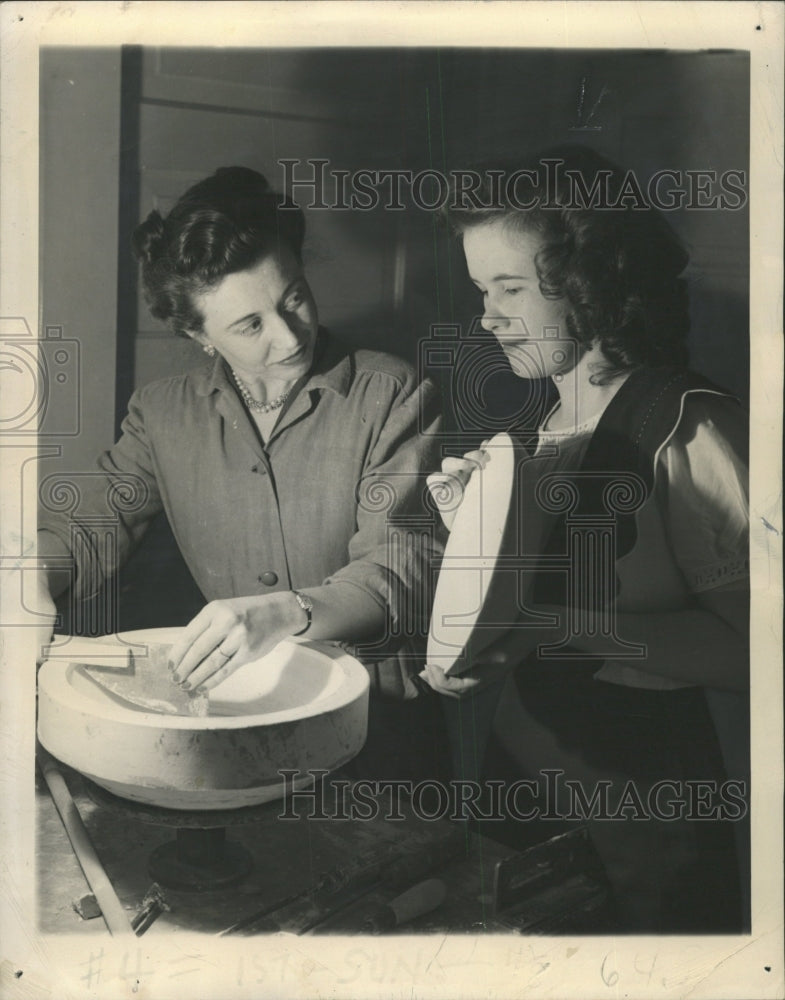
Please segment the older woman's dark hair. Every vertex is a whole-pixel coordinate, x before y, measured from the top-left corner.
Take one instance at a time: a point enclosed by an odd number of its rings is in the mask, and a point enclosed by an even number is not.
[[[193,302],[193,294],[214,287],[227,275],[248,269],[270,253],[278,252],[283,245],[301,260],[305,228],[303,213],[289,198],[274,191],[260,173],[245,167],[224,167],[187,190],[165,218],[153,210],[134,232],[132,242],[134,253],[140,263],[145,297],[153,315],[169,323],[175,333],[202,332],[203,318]]]
[[[598,380],[642,366],[686,366],[689,322],[686,282],[680,276],[688,261],[688,254],[679,238],[659,211],[640,202],[633,180],[614,164],[585,147],[568,146],[546,152],[528,162],[479,170],[485,185],[473,192],[474,198],[454,196],[446,211],[449,224],[459,236],[472,227],[496,221],[513,231],[534,232],[542,238],[542,247],[535,259],[540,290],[548,298],[564,298],[568,304],[567,332],[585,346],[597,341],[609,364]],[[508,178],[517,173],[522,181],[509,191],[494,176]]]

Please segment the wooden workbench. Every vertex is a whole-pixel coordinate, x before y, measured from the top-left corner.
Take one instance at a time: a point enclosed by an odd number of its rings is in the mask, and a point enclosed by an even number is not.
[[[146,933],[150,936],[191,932],[218,934],[244,918],[299,891],[309,891],[325,873],[389,846],[413,851],[427,847],[456,831],[456,824],[446,820],[424,821],[405,811],[405,820],[389,821],[381,817],[369,821],[307,818],[308,803],[296,802],[293,809],[297,819],[281,820],[282,804],[271,804],[257,821],[227,828],[228,838],[243,845],[253,857],[253,869],[241,884],[227,889],[196,892],[165,891],[172,911],[161,915]],[[514,932],[514,925],[492,916],[493,874],[496,862],[512,853],[509,848],[458,825],[458,847],[451,860],[431,875],[444,881],[448,893],[442,906],[403,927],[405,933],[451,932],[473,934]],[[147,861],[152,850],[173,837],[173,831],[136,818],[133,807],[120,812],[97,805],[87,793],[85,782],[77,772],[62,766],[63,774],[94,846],[122,904],[132,917],[152,883]],[[107,934],[102,918],[82,919],[71,903],[90,891],[46,787],[39,774],[37,792],[38,917],[41,933],[103,935]],[[381,888],[350,905],[318,929],[320,933],[359,933],[372,904],[389,900],[394,893]]]

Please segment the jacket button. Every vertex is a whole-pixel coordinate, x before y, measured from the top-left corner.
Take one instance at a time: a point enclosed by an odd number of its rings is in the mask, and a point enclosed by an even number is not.
[[[262,583],[267,586],[274,586],[278,581],[278,577],[276,573],[271,571],[267,571],[258,577],[258,581]]]

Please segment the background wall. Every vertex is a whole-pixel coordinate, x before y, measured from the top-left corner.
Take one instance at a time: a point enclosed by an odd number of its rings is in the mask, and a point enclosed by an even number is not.
[[[564,142],[584,142],[645,178],[658,169],[748,170],[749,61],[746,52],[707,52],[447,49],[255,50],[144,48],[119,51],[51,49],[42,53],[42,317],[81,342],[84,376],[80,400],[84,428],[57,459],[45,459],[46,471],[83,468],[112,440],[131,391],[145,382],[187,369],[203,357],[192,343],[171,337],[145,310],[127,243],[132,229],[154,206],[165,211],[188,185],[222,165],[242,164],[259,169],[280,186],[282,158],[329,160],[330,170],[455,168]],[[378,210],[363,212],[309,211],[306,265],[324,323],[354,342],[395,352],[414,361],[433,324],[457,323],[466,331],[480,308],[458,251],[429,212]],[[748,399],[748,211],[681,211],[669,215],[690,249],[693,366]],[[140,580],[175,564],[166,527],[158,524],[138,562]],[[520,398],[521,382],[508,374],[495,376],[484,388],[491,413],[514,412]],[[479,423],[452,444],[454,452],[484,436]],[[448,391],[451,373],[440,372]]]
[[[107,427],[107,415],[114,413],[117,358],[117,259],[118,253],[121,59],[119,50],[96,49],[87,54],[79,49],[42,49],[41,54],[40,121],[40,203],[41,237],[39,242],[42,332],[63,340],[70,357],[61,374],[68,374],[67,390],[50,392],[43,430],[48,433],[61,432],[59,458],[50,459],[51,468],[62,471],[83,468],[110,442],[111,426]]]

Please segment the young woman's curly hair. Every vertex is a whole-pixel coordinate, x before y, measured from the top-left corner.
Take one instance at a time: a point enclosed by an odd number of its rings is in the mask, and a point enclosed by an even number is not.
[[[688,252],[660,211],[640,204],[636,196],[618,198],[628,190],[622,169],[585,147],[571,146],[553,149],[514,167],[484,167],[476,172],[483,178],[483,186],[472,190],[473,199],[456,193],[444,210],[449,224],[459,237],[471,227],[497,222],[512,232],[535,232],[543,242],[535,260],[541,293],[548,298],[567,300],[567,332],[583,345],[599,344],[608,366],[594,380],[601,381],[642,366],[686,366],[689,323],[686,281],[680,277],[688,261]],[[513,172],[528,183],[511,186],[499,183],[498,177],[511,177]],[[590,196],[596,182],[598,196]]]
[[[169,323],[174,332],[181,335],[203,332],[203,319],[193,300],[194,294],[212,288],[227,275],[248,269],[266,255],[286,246],[300,260],[305,232],[304,214],[292,201],[274,191],[260,173],[245,167],[224,167],[186,191],[165,218],[154,210],[134,231],[132,242],[134,254],[140,263],[145,297],[153,315]]]

